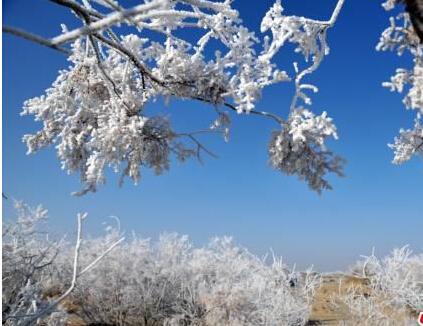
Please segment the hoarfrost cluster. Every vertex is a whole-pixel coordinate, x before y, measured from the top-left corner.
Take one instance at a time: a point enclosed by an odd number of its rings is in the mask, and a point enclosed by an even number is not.
[[[69,54],[70,68],[59,72],[59,76],[45,95],[28,100],[24,103],[23,115],[34,115],[36,120],[43,123],[43,128],[35,134],[23,136],[30,154],[54,143],[63,168],[70,173],[79,173],[81,181],[87,186],[76,194],[97,190],[99,184],[105,183],[104,171],[109,166],[136,182],[140,181],[140,167],[151,168],[157,175],[169,169],[173,153],[180,162],[192,156],[201,159],[202,154],[214,155],[197,138],[204,132],[222,133],[228,139],[231,117],[221,107],[242,114],[255,114],[275,120],[281,131],[271,137],[270,162],[277,170],[306,179],[312,190],[320,191],[331,187],[324,177],[329,171],[341,175],[342,160],[333,157],[323,144],[327,137],[336,137],[335,127],[325,113],[319,117],[299,104],[310,105],[312,101],[306,92],[317,92],[317,86],[302,83],[302,78],[317,69],[328,50],[326,43],[326,30],[333,26],[343,4],[340,0],[330,20],[320,21],[294,16],[285,16],[279,0],[270,9],[263,18],[260,31],[267,34],[261,39],[244,26],[237,10],[232,7],[232,1],[216,2],[204,0],[154,0],[126,9],[111,1],[54,1],[73,11],[84,23],[83,27],[70,31],[64,25],[62,34],[48,41],[49,46]],[[217,118],[207,131],[178,132],[173,129],[169,119],[153,113],[149,106],[161,97],[167,102],[172,98],[193,100],[208,103],[216,112]],[[296,91],[286,120],[275,113],[257,110],[257,103],[267,85],[289,81],[295,81]],[[288,42],[296,44],[296,49],[311,65],[301,72],[295,62],[296,76],[289,77],[286,71],[278,68],[272,61],[278,50]],[[133,32],[119,37],[111,30],[120,26],[132,26]],[[195,43],[190,35],[194,28],[203,34]],[[71,49],[61,47],[71,42]]]
[[[405,12],[390,18],[390,25],[382,34],[379,42],[377,46],[377,50],[384,51],[396,51],[399,56],[405,52],[411,54],[414,66],[412,69],[398,68],[389,82],[383,83],[383,86],[389,88],[390,91],[394,91],[405,94],[403,102],[407,110],[413,110],[416,114],[413,127],[408,129],[401,128],[399,136],[395,138],[394,143],[388,146],[394,150],[394,156],[393,163],[400,164],[410,159],[415,155],[420,156],[423,160],[423,52],[423,48],[416,33],[413,30],[409,14]],[[392,10],[398,1],[386,1],[383,5],[386,10]]]
[[[270,164],[276,169],[290,175],[294,174],[298,175],[300,179],[305,178],[310,188],[320,193],[324,189],[332,189],[331,185],[323,178],[327,172],[333,172],[343,177],[342,166],[344,161],[340,156],[336,156],[330,151],[326,150],[324,143],[325,139],[330,136],[337,138],[336,128],[327,116],[325,111],[321,116],[315,116],[311,111],[304,109],[297,109],[291,112],[289,119],[283,128],[281,132],[273,132],[269,148]]]

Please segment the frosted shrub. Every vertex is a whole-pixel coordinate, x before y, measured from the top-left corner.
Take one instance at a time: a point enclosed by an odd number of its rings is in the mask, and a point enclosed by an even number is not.
[[[129,326],[133,325],[154,326],[190,325],[207,326],[234,325],[257,326],[302,326],[307,324],[316,290],[321,284],[320,276],[310,271],[301,273],[291,270],[273,255],[270,261],[266,258],[262,259],[235,245],[230,237],[213,238],[207,246],[194,248],[187,237],[174,234],[165,234],[156,242],[134,236],[124,243],[120,229],[107,226],[105,235],[98,238],[82,239],[81,224],[86,215],[78,215],[78,228],[76,245],[51,240],[43,224],[48,214],[42,207],[32,208],[17,201],[18,217],[17,222],[3,225],[3,280],[2,309],[3,319],[7,325],[25,325],[32,326],[42,322],[50,326],[62,325],[67,321],[78,317],[87,324]],[[355,276],[361,277],[363,282],[354,283],[347,291],[341,290],[335,301],[347,307],[350,315],[341,325],[394,326],[408,326],[423,305],[423,254],[412,254],[408,247],[395,250],[383,259],[379,259],[373,254],[358,262],[354,268]]]
[[[303,325],[307,322],[314,289],[319,285],[319,279],[311,277],[308,273],[298,288],[291,288],[292,281],[297,275],[286,268],[275,256],[271,265],[267,265],[264,261],[253,255],[244,249],[233,246],[230,238],[215,238],[208,247],[195,251],[193,263],[198,266],[201,277],[200,290],[200,297],[208,313],[205,318],[207,325]]]
[[[33,208],[22,202],[15,200],[15,208],[18,214],[17,221],[3,224],[2,261],[2,320],[5,325],[20,325],[29,326],[38,325],[41,321],[49,326],[62,325],[68,319],[68,314],[59,306],[76,287],[78,278],[95,266],[101,259],[124,239],[124,237],[112,243],[101,252],[94,253],[96,257],[81,267],[79,258],[82,240],[81,236],[82,228],[82,221],[87,215],[78,214],[78,228],[76,244],[71,253],[70,247],[66,248],[62,241],[51,240],[48,230],[44,224],[47,218],[47,211],[40,206]],[[63,268],[68,262],[71,267],[68,280],[62,279]]]
[[[18,213],[17,222],[3,225],[3,274],[2,313],[4,322],[8,325],[36,325],[39,321],[51,326],[62,325],[75,314],[87,323],[109,325],[243,325],[270,326],[274,325],[299,326],[306,325],[315,288],[320,285],[320,278],[309,271],[302,274],[290,270],[275,256],[270,263],[251,254],[245,249],[235,246],[230,238],[215,238],[204,248],[194,248],[185,236],[180,237],[175,234],[164,234],[156,243],[133,236],[130,241],[124,242],[120,230],[107,226],[105,236],[92,239],[82,239],[82,221],[86,215],[78,215],[78,228],[76,244],[50,240],[48,230],[44,224],[48,212],[41,207],[32,208],[21,202],[15,202]],[[113,248],[113,253],[106,256]]]
[[[351,319],[343,324],[354,325],[359,321],[364,325],[373,326],[406,326],[411,325],[411,320],[423,307],[423,254],[415,255],[406,247],[393,250],[391,254],[380,260],[373,254],[356,264],[355,270],[358,275],[368,280],[365,286],[350,287],[346,294],[340,295],[340,299],[349,309],[351,315]]]
[[[81,307],[78,313],[86,322],[113,325],[275,325],[305,325],[307,321],[314,289],[319,285],[319,278],[308,273],[303,277],[296,287],[292,287],[292,279],[299,276],[290,270],[277,259],[270,265],[244,249],[236,247],[229,238],[217,238],[204,248],[194,249],[186,237],[178,237],[172,233],[161,237],[157,243],[153,244],[149,241],[135,238],[118,248],[113,257],[106,258],[95,268],[95,272],[85,276],[81,279],[70,300]],[[96,252],[105,245],[102,239],[89,241],[88,250]],[[87,251],[82,257],[89,256]]]
[[[59,252],[60,242],[50,240],[46,232],[46,227],[45,222],[48,216],[47,211],[41,206],[33,208],[22,202],[18,201],[14,203],[17,213],[17,221],[3,224],[2,237],[3,235],[2,250],[2,314],[3,322],[9,325],[20,324],[20,315],[29,315],[37,313],[37,311],[46,307],[48,303],[43,296],[43,291],[44,285],[50,283],[53,278],[53,264]]]

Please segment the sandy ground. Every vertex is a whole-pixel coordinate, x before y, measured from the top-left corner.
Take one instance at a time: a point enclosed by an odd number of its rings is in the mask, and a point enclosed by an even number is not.
[[[315,300],[312,306],[312,311],[309,320],[309,326],[313,325],[338,326],[343,324],[342,321],[347,321],[346,325],[363,326],[359,321],[352,321],[347,308],[337,297],[341,294],[347,293],[351,286],[362,289],[362,293],[371,296],[368,287],[368,280],[364,278],[360,278],[341,273],[322,274],[322,286],[316,291]],[[401,320],[406,316],[390,311],[389,314],[397,320]],[[418,316],[410,311],[409,317],[416,321],[411,326],[418,326],[417,322]]]
[[[367,280],[350,276],[341,273],[322,274],[322,286],[316,291],[315,300],[312,306],[312,311],[309,320],[309,325],[338,325],[341,321],[349,319],[347,307],[336,299],[337,295],[340,293],[345,293],[351,285],[356,286],[361,286],[365,287]],[[338,305],[336,306],[332,303],[333,301]]]

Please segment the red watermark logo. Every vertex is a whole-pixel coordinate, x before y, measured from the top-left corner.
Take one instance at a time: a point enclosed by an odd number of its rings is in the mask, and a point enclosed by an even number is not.
[[[423,325],[423,312],[420,312],[418,321],[419,323],[419,325]]]

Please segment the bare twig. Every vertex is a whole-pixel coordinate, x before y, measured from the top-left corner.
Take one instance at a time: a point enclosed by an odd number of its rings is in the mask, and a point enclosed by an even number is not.
[[[274,120],[279,124],[283,124],[284,122],[284,120],[280,117],[277,115],[266,111],[252,110],[248,112],[247,113],[247,114],[258,115],[264,116],[270,118]],[[237,110],[235,106],[229,103],[225,102],[221,105],[223,105],[227,107],[233,111],[237,112]],[[198,97],[193,98],[193,99],[208,103],[212,103],[212,101],[210,100],[199,97]]]
[[[216,132],[212,130],[199,130],[201,131],[197,131],[189,133],[179,133],[174,135],[177,137],[187,137],[191,139],[197,146],[197,157],[200,161],[201,163],[201,159],[199,156],[200,150],[204,151],[206,153],[210,156],[216,159],[218,158],[218,156],[206,148],[201,142],[196,139],[195,135],[204,134],[208,134]]]

